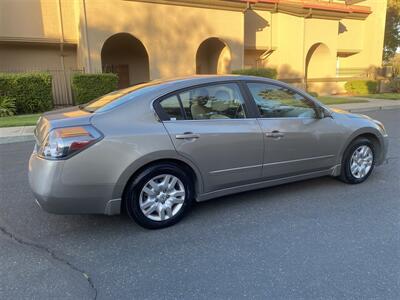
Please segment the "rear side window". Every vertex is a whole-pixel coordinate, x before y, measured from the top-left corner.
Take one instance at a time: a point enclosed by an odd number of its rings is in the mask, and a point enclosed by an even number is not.
[[[115,107],[130,101],[136,97],[138,97],[146,93],[158,88],[160,82],[156,81],[136,85],[128,88],[115,91],[95,99],[86,104],[79,106],[81,109],[92,113],[96,111],[101,112],[109,110]]]
[[[184,115],[183,117],[182,112],[180,104],[178,97],[176,95],[163,99],[160,103],[160,105],[164,112],[169,118],[169,120],[184,120]]]
[[[179,94],[180,100],[182,101],[182,105],[188,119],[193,120],[222,119],[240,119],[245,118],[245,114],[244,101],[237,85],[233,83],[225,83],[221,84],[214,84],[195,88]]]

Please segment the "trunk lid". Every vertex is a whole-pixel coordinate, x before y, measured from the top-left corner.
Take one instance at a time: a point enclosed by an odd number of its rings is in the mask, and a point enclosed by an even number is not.
[[[43,114],[39,119],[34,132],[36,139],[38,145],[41,145],[43,141],[46,137],[50,130],[54,128],[65,127],[77,126],[90,124],[90,119],[93,114],[89,112],[82,110],[77,106],[73,107],[51,111]]]

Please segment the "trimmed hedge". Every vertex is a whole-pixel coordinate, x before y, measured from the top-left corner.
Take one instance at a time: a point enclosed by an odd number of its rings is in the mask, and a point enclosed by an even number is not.
[[[398,79],[393,79],[389,84],[388,86],[392,92],[399,93],[400,93],[400,80]]]
[[[248,69],[242,69],[234,70],[233,69],[232,74],[243,75],[247,75],[263,77],[274,79],[278,78],[277,77],[277,70],[273,68],[250,68]]]
[[[372,94],[377,92],[378,85],[378,81],[368,80],[353,80],[345,83],[345,90],[350,94],[357,95],[361,95]]]
[[[100,74],[74,74],[72,77],[72,89],[74,97],[75,104],[83,104],[115,90],[117,89],[118,79],[118,75],[111,73],[104,73]]]
[[[43,112],[51,109],[53,104],[52,87],[52,76],[48,73],[0,73],[0,95],[15,99],[16,113],[19,114],[23,114]]]

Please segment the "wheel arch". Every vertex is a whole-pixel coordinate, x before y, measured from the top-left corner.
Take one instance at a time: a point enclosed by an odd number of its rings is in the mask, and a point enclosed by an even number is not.
[[[340,162],[344,161],[343,160],[343,157],[345,152],[352,143],[356,140],[360,138],[365,138],[369,140],[373,143],[378,159],[382,154],[383,141],[380,137],[380,133],[370,129],[369,130],[361,129],[352,134],[348,139],[344,146],[341,150],[340,155]]]
[[[131,182],[144,170],[150,166],[161,163],[171,163],[175,164],[184,168],[189,175],[193,181],[195,189],[195,199],[203,190],[203,181],[200,172],[194,164],[190,161],[182,157],[175,154],[175,152],[168,155],[163,154],[163,155],[156,154],[154,158],[154,154],[143,157],[140,161],[136,161],[126,168],[122,175],[120,177],[114,189],[113,198],[121,198],[121,209],[123,208],[123,204],[122,204],[126,189],[130,182]]]

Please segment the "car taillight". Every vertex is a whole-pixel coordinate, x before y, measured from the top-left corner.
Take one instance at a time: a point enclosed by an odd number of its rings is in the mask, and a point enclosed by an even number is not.
[[[47,136],[40,147],[38,151],[38,155],[46,159],[64,159],[92,145],[101,139],[102,137],[101,133],[97,131],[94,127],[89,125],[84,125],[86,126],[69,127],[52,129]]]

